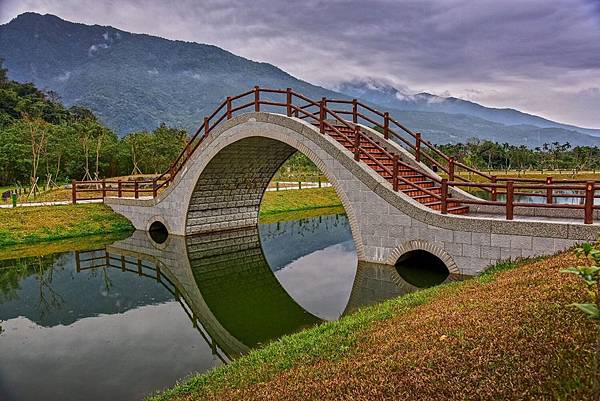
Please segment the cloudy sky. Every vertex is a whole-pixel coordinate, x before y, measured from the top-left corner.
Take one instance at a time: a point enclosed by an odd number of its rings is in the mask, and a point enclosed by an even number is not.
[[[434,94],[455,96],[497,107],[512,107],[560,121],[600,129],[600,0],[413,0],[312,0],[294,1],[272,0],[162,0],[0,0],[0,23],[4,23],[25,11],[54,14],[65,19],[90,24],[111,25],[124,30],[216,45],[244,57],[274,64],[302,79],[331,88],[342,81],[354,79],[373,79],[385,81],[409,92],[427,91]]]

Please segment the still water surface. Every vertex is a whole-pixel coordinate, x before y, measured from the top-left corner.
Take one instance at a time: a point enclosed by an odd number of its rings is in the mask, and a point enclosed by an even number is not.
[[[269,341],[351,312],[362,306],[416,290],[415,286],[401,279],[398,268],[358,263],[347,219],[341,214],[262,225],[257,228],[185,238],[169,237],[164,244],[156,244],[144,232],[136,232],[130,237],[99,249],[0,261],[0,401],[57,400],[108,400],[135,401],[174,384],[177,380],[196,372],[203,372],[225,363]]]

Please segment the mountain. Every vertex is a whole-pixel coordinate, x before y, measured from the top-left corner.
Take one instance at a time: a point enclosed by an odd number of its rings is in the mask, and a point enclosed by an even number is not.
[[[600,129],[591,129],[555,122],[544,118],[508,108],[493,108],[483,106],[477,103],[453,97],[442,97],[423,92],[414,94],[408,94],[386,83],[372,80],[356,80],[344,82],[338,85],[337,90],[350,96],[360,98],[389,108],[406,111],[440,112],[450,114],[462,114],[479,118],[505,125],[528,125],[540,128],[559,128],[595,136],[600,136]]]
[[[279,88],[291,86],[309,96],[333,96],[332,92],[297,79],[270,64],[251,61],[210,45],[168,40],[143,34],[133,34],[110,27],[84,25],[65,21],[55,16],[25,13],[0,28],[0,57],[4,58],[11,80],[35,82],[36,86],[57,92],[66,105],[78,104],[91,108],[103,122],[121,133],[157,127],[162,121],[192,130],[227,96],[238,94],[256,85]]]
[[[393,116],[415,131],[420,131],[430,140],[437,143],[459,142],[474,137],[535,147],[545,142],[569,142],[574,145],[600,145],[600,140],[569,126],[543,127],[530,123],[511,126],[479,116],[453,113],[450,109],[443,110],[408,108],[401,103],[392,102],[390,95],[375,97],[373,92],[361,92],[360,96],[348,86],[342,90],[345,94],[329,90],[298,79],[271,64],[252,61],[211,45],[169,40],[143,34],[133,34],[109,26],[87,25],[65,21],[55,16],[25,13],[0,27],[0,57],[4,58],[10,78],[22,82],[33,82],[38,87],[56,92],[66,106],[77,105],[88,107],[97,114],[101,121],[121,134],[134,131],[155,129],[163,122],[192,131],[199,126],[204,116],[210,113],[226,97],[246,91],[255,85],[276,88],[291,87],[309,97],[349,98],[356,96],[373,104],[378,103]]]

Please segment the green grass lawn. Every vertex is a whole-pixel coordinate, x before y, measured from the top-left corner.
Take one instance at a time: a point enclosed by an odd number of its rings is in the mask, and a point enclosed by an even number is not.
[[[461,282],[455,282],[420,291],[360,310],[354,314],[278,340],[227,365],[188,379],[162,394],[149,398],[153,401],[192,400],[401,400],[449,400],[464,399],[509,400],[536,399],[591,400],[593,375],[593,357],[598,341],[598,331],[593,322],[568,304],[584,300],[589,296],[578,278],[558,271],[579,262],[572,251],[541,260],[501,264],[477,278]]]
[[[21,207],[5,209],[0,209],[0,246],[19,244],[26,244],[93,235],[132,231],[133,227],[127,219],[115,213],[108,207],[102,204],[83,204],[79,205],[50,206],[38,207]]]
[[[321,188],[297,190],[277,191],[270,191],[265,193],[262,202],[260,212],[261,216],[267,216],[279,213],[284,213],[292,211],[300,211],[321,208],[342,207],[341,203],[332,187]]]
[[[102,204],[79,204],[75,205],[33,207],[23,207],[0,209],[0,246],[27,244],[102,234],[127,232],[133,230],[131,223],[125,218],[115,213],[108,207]],[[341,204],[332,188],[294,190],[265,193],[261,207],[260,216],[261,222],[265,223],[311,217],[323,214],[344,213]]]

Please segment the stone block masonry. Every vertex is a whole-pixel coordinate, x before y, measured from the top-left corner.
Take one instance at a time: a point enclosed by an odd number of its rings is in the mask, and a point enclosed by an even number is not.
[[[204,140],[171,186],[156,199],[146,200],[107,198],[106,203],[132,221],[136,228],[146,230],[153,221],[161,221],[171,233],[181,235],[249,227],[257,224],[260,201],[269,181],[283,162],[298,149],[317,165],[333,186],[347,213],[359,260],[392,265],[406,252],[419,249],[432,253],[443,261],[452,273],[476,275],[498,260],[548,254],[565,249],[579,242],[595,239],[600,231],[600,226],[541,217],[507,221],[498,216],[465,216],[443,215],[420,204],[401,192],[394,192],[390,184],[364,163],[354,161],[352,153],[331,137],[320,134],[317,128],[299,119],[268,113],[245,113],[221,124]]]

